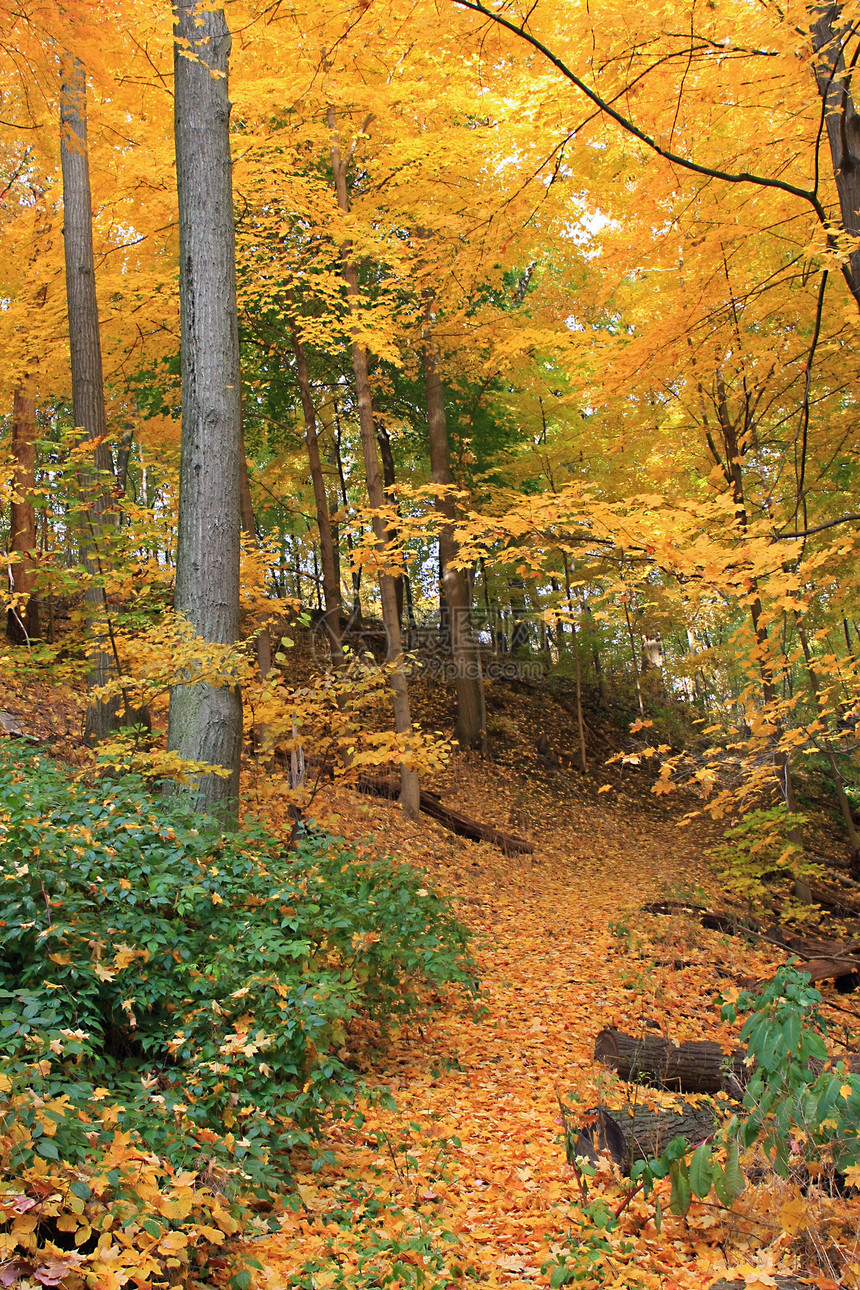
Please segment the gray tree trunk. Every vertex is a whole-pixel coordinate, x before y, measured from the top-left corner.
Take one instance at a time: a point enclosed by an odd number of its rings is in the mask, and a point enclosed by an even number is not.
[[[320,453],[316,417],[304,348],[295,318],[291,313],[289,321],[305,427],[305,438],[314,494],[319,536],[324,604],[323,629],[333,665],[337,667],[342,665],[344,658],[341,634],[341,606],[340,583],[328,498]],[[290,304],[295,303],[290,292]]]
[[[367,352],[355,339],[352,344],[352,359],[368,497],[371,507],[377,510],[383,507],[385,500],[378,456],[368,367]],[[402,663],[402,646],[394,576],[380,575],[379,582],[388,661],[395,664],[391,677],[392,701],[395,731],[408,737],[412,730],[406,675]],[[332,159],[338,205],[342,211],[349,212],[349,203],[346,182],[346,164],[341,157],[333,108],[328,110],[328,119],[332,142]],[[401,767],[401,785],[400,802],[405,814],[413,819],[418,817],[420,805],[420,787],[417,771],[403,763]],[[344,249],[343,273],[351,312],[359,301],[358,275],[354,264],[349,260],[348,247]],[[386,527],[384,519],[378,513],[373,520],[373,529],[376,545],[381,549],[386,546]]]
[[[860,118],[855,107],[851,90],[853,68],[846,68],[843,42],[857,34],[852,24],[842,19],[842,4],[834,4],[811,6],[813,48],[818,56],[815,69],[818,88],[825,107],[825,122],[839,201],[842,226],[854,241],[860,236]],[[855,244],[848,257],[845,278],[855,300],[860,306],[860,245]]]
[[[13,643],[24,644],[40,635],[40,607],[34,589],[37,556],[36,521],[34,500],[35,480],[35,461],[36,407],[33,381],[24,380],[14,394],[12,428],[12,454],[15,472],[14,477],[15,500],[11,502],[9,551],[19,558],[10,566],[11,590],[17,603],[7,611],[7,636]]]
[[[89,643],[87,682],[88,692],[107,683],[116,673],[115,658],[110,646],[108,617],[104,591],[100,583],[101,536],[109,523],[107,513],[109,488],[104,481],[113,475],[112,455],[106,442],[107,430],[93,252],[92,209],[87,138],[86,80],[84,67],[78,59],[65,56],[62,67],[61,124],[61,160],[64,212],[64,245],[74,421],[87,440],[94,441],[94,470],[79,479],[85,505],[80,555],[94,581],[85,594]],[[92,745],[106,738],[120,726],[120,700],[90,702],[86,713],[85,740]]]
[[[445,599],[457,698],[457,737],[462,747],[483,748],[486,742],[486,713],[481,663],[471,612],[471,598],[468,594],[465,572],[453,567],[459,550],[454,533],[456,506],[449,494],[435,499],[435,508],[442,521],[439,531],[439,551],[442,583]],[[450,463],[450,451],[443,391],[432,333],[432,317],[429,304],[425,313],[425,331],[423,347],[423,361],[431,469],[434,484],[450,486],[454,483]]]
[[[206,642],[229,644],[239,639],[239,597],[241,413],[229,122],[230,112],[227,77],[231,39],[223,11],[197,11],[196,0],[176,0],[175,7],[175,128],[180,246],[182,429],[175,606]],[[174,687],[170,702],[168,746],[186,759],[211,763],[229,770],[230,776],[200,775],[192,788],[199,809],[232,824],[237,814],[242,733],[242,703],[238,685],[198,683]]]

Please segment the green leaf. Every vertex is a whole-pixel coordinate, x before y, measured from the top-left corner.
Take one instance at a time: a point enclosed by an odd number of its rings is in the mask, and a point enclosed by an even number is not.
[[[688,1211],[691,1201],[691,1189],[685,1166],[682,1162],[674,1161],[670,1170],[671,1187],[670,1202],[670,1210],[675,1216],[683,1217]]]
[[[724,1173],[726,1192],[731,1202],[744,1190],[745,1182],[739,1163],[739,1145],[736,1138],[729,1145]]]
[[[87,1201],[91,1198],[92,1194],[91,1188],[84,1182],[80,1180],[74,1180],[70,1186],[71,1193],[82,1200]]]
[[[35,1147],[36,1152],[41,1156],[47,1159],[55,1160],[59,1159],[59,1152],[57,1147],[53,1140],[43,1136],[36,1142]]]
[[[712,1148],[709,1144],[703,1143],[694,1151],[689,1168],[689,1180],[692,1191],[698,1198],[705,1199],[711,1191],[712,1184],[711,1163]]]
[[[144,1219],[141,1225],[144,1230],[150,1235],[156,1238],[161,1237],[163,1233],[163,1230],[160,1225],[151,1219]]]

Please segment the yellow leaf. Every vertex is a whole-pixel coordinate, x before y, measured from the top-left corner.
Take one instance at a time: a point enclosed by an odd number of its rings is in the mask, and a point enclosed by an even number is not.
[[[808,1213],[808,1204],[802,1199],[798,1198],[783,1205],[780,1212],[781,1227],[790,1235],[794,1235],[805,1226]]]

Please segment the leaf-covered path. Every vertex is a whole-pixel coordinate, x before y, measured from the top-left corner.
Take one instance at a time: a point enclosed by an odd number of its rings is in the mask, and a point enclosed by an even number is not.
[[[447,1003],[423,1032],[411,1028],[369,1059],[368,1075],[390,1087],[397,1107],[368,1107],[363,1127],[335,1126],[329,1142],[338,1163],[299,1178],[301,1206],[259,1253],[272,1286],[371,1287],[383,1285],[547,1285],[551,1271],[541,1269],[571,1242],[584,1258],[577,1182],[564,1157],[556,1091],[586,1107],[613,1096],[614,1079],[592,1061],[594,1037],[607,1024],[636,1031],[656,1025],[673,1038],[728,1038],[712,1000],[719,983],[714,964],[739,974],[751,971],[750,949],[709,932],[635,912],[666,887],[687,888],[708,878],[700,840],[630,806],[622,816],[581,801],[556,806],[532,856],[507,858],[491,848],[462,842],[429,825],[405,823],[395,808],[376,803],[358,806],[360,817],[342,821],[365,835],[374,823],[386,847],[427,866],[430,882],[458,898],[460,914],[473,931],[482,987],[477,1012],[460,1002]],[[666,1216],[658,1233],[652,1205],[635,1199],[627,1207],[609,1253],[600,1253],[595,1232],[593,1277],[577,1284],[705,1287],[724,1266],[771,1266],[781,1253],[778,1232],[743,1218],[743,1197],[734,1217],[696,1203],[686,1221]],[[607,1172],[595,1188],[615,1208],[625,1197],[625,1184]],[[495,799],[484,784],[474,803],[503,800],[505,786],[499,782]]]

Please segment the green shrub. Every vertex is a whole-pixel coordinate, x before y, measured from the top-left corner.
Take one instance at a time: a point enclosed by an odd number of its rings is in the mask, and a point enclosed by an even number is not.
[[[790,818],[783,803],[769,809],[748,810],[741,820],[727,829],[722,842],[708,853],[716,866],[725,889],[754,903],[764,895],[764,881],[779,877],[785,881],[817,875],[817,867],[805,859],[803,849],[788,838],[790,824],[803,824],[803,817],[796,814]]]
[[[304,838],[293,852],[255,826],[217,838],[168,799],[155,799],[137,779],[71,780],[44,756],[0,751],[0,1052],[0,1145],[4,1175],[22,1189],[46,1167],[72,1180],[89,1178],[121,1140],[174,1176],[177,1171],[222,1178],[224,1196],[270,1195],[289,1171],[290,1151],[311,1145],[325,1115],[348,1110],[359,1078],[348,1065],[347,1030],[358,1017],[373,1019],[382,1031],[392,1019],[420,1013],[442,987],[473,987],[465,931],[416,873],[326,836]],[[122,1199],[121,1170],[103,1193]]]

